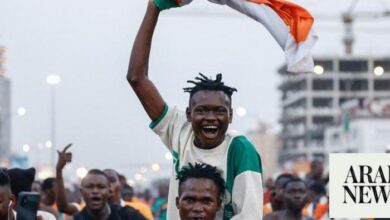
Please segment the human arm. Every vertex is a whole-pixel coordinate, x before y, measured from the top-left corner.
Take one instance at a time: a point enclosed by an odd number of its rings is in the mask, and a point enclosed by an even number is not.
[[[232,199],[233,216],[230,220],[245,220],[262,219],[263,194],[262,177],[262,170],[261,159],[254,146],[243,136],[235,137],[232,141],[229,151],[228,162],[232,170],[234,178],[232,179],[233,185],[231,189]],[[226,184],[229,185],[229,176]]]
[[[59,211],[68,215],[72,215],[78,212],[79,212],[79,210],[76,206],[71,203],[68,203],[67,197],[66,196],[64,183],[62,171],[66,164],[71,162],[72,158],[72,153],[68,152],[67,151],[71,144],[69,144],[61,151],[57,151],[58,155],[58,159],[56,167],[56,200],[57,206]]]
[[[263,197],[262,179],[261,174],[256,172],[251,171],[247,171],[243,173],[236,177],[233,189],[232,197],[233,203],[233,209],[235,210],[235,214],[231,220],[241,220],[262,219],[262,207]]]
[[[136,37],[131,54],[127,76],[127,79],[140,101],[151,120],[157,120],[163,112],[165,103],[163,99],[155,86],[148,76],[148,71],[149,59],[153,35],[158,19],[160,13],[154,4],[152,0],[149,0],[146,12],[140,28]]]

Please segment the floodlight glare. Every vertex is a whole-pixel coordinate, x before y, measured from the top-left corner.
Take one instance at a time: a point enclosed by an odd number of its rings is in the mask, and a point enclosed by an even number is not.
[[[324,68],[320,65],[315,65],[313,71],[314,73],[318,75],[322,75],[324,72]]]
[[[384,74],[384,68],[380,66],[378,66],[374,68],[374,73],[376,76],[380,76]]]

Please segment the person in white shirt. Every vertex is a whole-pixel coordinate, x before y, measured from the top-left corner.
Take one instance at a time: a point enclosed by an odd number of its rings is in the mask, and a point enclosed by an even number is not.
[[[216,167],[222,171],[222,175],[226,183],[227,198],[217,214],[216,220],[253,220],[262,219],[263,192],[262,183],[262,168],[260,156],[253,145],[243,136],[235,136],[227,134],[227,129],[232,120],[233,113],[231,95],[237,90],[225,85],[220,74],[214,80],[204,76],[196,77],[194,81],[187,81],[195,86],[184,89],[190,94],[189,105],[186,111],[181,111],[174,107],[168,105],[163,99],[157,89],[148,76],[148,64],[153,34],[160,12],[152,0],[148,4],[146,13],[133,46],[127,78],[129,82],[142,104],[146,112],[152,121],[150,127],[161,139],[171,153],[174,159],[174,167],[172,171],[168,200],[167,219],[180,219],[179,213],[175,205],[175,199],[178,194],[178,182],[175,177],[181,167],[189,163],[206,163]]]

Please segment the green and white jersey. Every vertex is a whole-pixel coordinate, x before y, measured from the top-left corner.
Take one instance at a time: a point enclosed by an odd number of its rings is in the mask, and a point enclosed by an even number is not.
[[[182,166],[188,165],[188,163],[206,163],[216,167],[221,170],[226,183],[227,195],[224,203],[218,213],[216,219],[219,220],[255,220],[262,219],[263,194],[262,181],[262,171],[261,160],[259,155],[252,144],[243,136],[232,136],[227,134],[223,143],[216,147],[208,150],[197,148],[194,144],[194,134],[191,125],[186,118],[185,112],[180,111],[176,108],[169,108],[165,106],[162,116],[157,120],[152,122],[150,126],[156,134],[158,134],[173,156],[174,165],[171,176],[168,203],[168,209],[167,220],[179,220],[180,216],[175,204],[175,199],[178,194],[178,182],[175,176]]]

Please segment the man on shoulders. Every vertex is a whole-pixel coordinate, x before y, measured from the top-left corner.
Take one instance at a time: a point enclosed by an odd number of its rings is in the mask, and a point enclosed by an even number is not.
[[[167,219],[179,219],[179,212],[174,206],[178,191],[178,181],[174,178],[182,166],[191,163],[206,163],[217,167],[222,173],[230,199],[221,207],[221,211],[217,215],[216,219],[249,220],[262,219],[262,199],[263,194],[262,187],[262,169],[260,157],[253,145],[243,136],[235,137],[227,134],[227,129],[232,120],[233,113],[231,95],[237,90],[224,84],[221,74],[218,74],[215,80],[204,76],[196,77],[194,81],[187,81],[194,86],[183,89],[190,94],[188,107],[185,112],[166,104],[155,86],[149,78],[148,69],[149,56],[153,34],[160,12],[164,7],[150,0],[148,4],[147,11],[133,46],[127,78],[142,104],[146,112],[152,121],[150,126],[153,130],[162,140],[171,153],[174,159],[174,167],[172,174],[168,199],[168,208]]]

